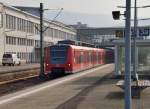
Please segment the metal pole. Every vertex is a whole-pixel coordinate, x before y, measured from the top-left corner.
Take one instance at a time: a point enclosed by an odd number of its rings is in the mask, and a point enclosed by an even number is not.
[[[126,17],[125,32],[125,109],[131,109],[132,105],[131,107],[131,72],[130,68],[131,64],[131,20],[130,22],[131,16],[131,0],[126,0],[126,11],[125,15]]]
[[[44,13],[43,7],[43,3],[40,3],[40,76],[42,77],[44,74],[44,54],[43,41],[43,11]]]
[[[137,0],[135,0],[134,14],[134,31],[133,44],[133,75],[135,80],[138,80],[137,73],[137,61],[138,57],[137,59],[137,53],[136,40],[137,34],[138,36],[137,29],[137,24],[138,26],[137,22],[138,24],[137,19]]]

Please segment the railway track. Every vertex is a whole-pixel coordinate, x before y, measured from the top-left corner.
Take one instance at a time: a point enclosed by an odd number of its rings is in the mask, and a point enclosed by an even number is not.
[[[38,78],[39,73],[40,69],[38,68],[34,68],[32,69],[16,70],[17,71],[10,72],[0,73],[0,96],[7,95],[7,94],[15,92],[21,90],[25,89],[29,87],[31,87],[38,84],[43,83],[44,81]]]
[[[24,80],[20,82],[16,82],[15,84],[10,83],[12,84],[5,85],[2,87],[0,87],[0,92],[1,100],[0,104],[11,102],[11,101],[23,98],[38,92],[38,93],[42,91],[46,90],[50,88],[54,88],[56,86],[66,83],[70,81],[72,85],[72,82],[77,80],[80,79],[81,79],[81,84],[84,85],[83,82],[87,82],[85,81],[83,81],[84,79],[83,80],[80,78],[85,77],[87,81],[88,79],[90,77],[86,75],[88,75],[88,74],[92,75],[92,78],[95,77],[92,72],[95,72],[96,74],[96,75],[100,73],[99,71],[101,71],[101,70],[106,68],[110,66],[111,65],[106,65],[99,67],[83,71],[83,72],[76,73],[72,75],[69,75],[64,77],[64,76],[60,78],[57,78],[53,80],[48,81],[44,82],[46,81],[39,81],[37,78],[29,79],[26,81]],[[93,84],[95,82],[88,82],[90,83],[89,84]],[[105,74],[105,70],[104,72],[101,72]],[[102,73],[102,77],[104,76]],[[73,85],[75,85],[74,82]],[[77,90],[76,90],[77,92],[79,91]],[[47,93],[42,93],[45,94]],[[87,84],[88,84],[88,83],[85,83]],[[78,82],[77,83],[78,85]],[[63,100],[64,102],[64,99]]]
[[[3,96],[8,94],[11,93],[26,89],[27,88],[37,85],[38,85],[45,82],[45,80],[40,79],[39,76],[40,69],[38,68],[34,68],[32,69],[16,70],[17,71],[9,72],[11,71],[3,73],[1,71],[0,76],[0,96]],[[66,76],[67,75],[64,75],[60,77]],[[54,77],[53,79],[55,79]],[[51,78],[50,80],[52,80]]]
[[[10,71],[10,70],[2,72],[0,72],[0,85],[8,84],[11,83],[23,80],[26,80],[32,78],[38,78],[40,70],[40,68],[38,67],[33,67],[35,68],[22,69],[18,70],[18,69]]]
[[[38,75],[40,74],[38,72],[41,70],[38,68],[33,70],[29,69],[31,70],[20,71],[11,73],[0,74],[0,96],[3,96],[8,94],[11,93],[26,89],[27,88],[32,87],[36,85],[38,85],[45,82],[45,79],[44,81],[40,79],[39,79]],[[75,74],[75,76],[77,76],[81,73],[81,75],[85,75],[84,73],[82,74],[81,71],[79,74]],[[84,72],[92,70],[92,69],[87,69],[89,70],[82,71]],[[58,77],[62,77],[63,78],[64,76],[68,76],[67,75],[63,75]],[[56,80],[60,78],[53,78],[54,79],[50,79],[50,80],[57,79]],[[96,67],[94,68],[93,69],[98,68]]]
[[[37,77],[36,76],[34,77],[24,79],[20,79],[16,81],[10,82],[10,81],[4,84],[1,84],[0,87],[0,96],[2,96],[12,93],[22,90],[23,90],[30,87],[37,85],[44,82],[45,81],[42,81]]]
[[[11,76],[12,79],[9,78],[9,77],[5,75],[7,77],[5,77],[6,79],[5,79],[1,77],[3,75],[0,75],[0,97],[8,94],[16,92],[22,90],[26,89],[30,87],[34,87],[33,86],[41,84],[47,81],[48,81],[48,80],[44,80],[39,78],[38,75],[39,77],[39,73],[37,73],[41,70],[37,69],[36,70],[32,70],[32,73],[31,70],[27,71],[27,69],[24,73],[24,76],[26,73],[26,76],[24,77],[23,78],[23,73],[20,77],[15,71],[14,73],[16,73],[16,74],[14,74],[13,78],[12,78],[12,74]],[[53,80],[58,79],[62,77],[63,78],[64,76],[68,76],[66,75],[62,75],[57,77],[52,79],[53,78],[49,79],[50,80]],[[23,72],[17,72],[21,74]],[[7,74],[11,74],[12,73],[9,73]],[[28,74],[29,72],[29,75],[27,75]],[[8,78],[10,79],[9,81]]]
[[[0,85],[6,84],[18,81],[22,80],[26,80],[26,79],[38,77],[40,69],[38,68],[32,68],[34,69],[30,69],[18,70],[10,72],[11,71],[7,72],[0,73]]]

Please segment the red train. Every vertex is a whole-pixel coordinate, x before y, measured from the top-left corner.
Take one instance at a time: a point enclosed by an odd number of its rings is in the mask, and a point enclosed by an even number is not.
[[[49,75],[52,74],[53,76],[56,75],[66,73],[73,73],[90,68],[96,66],[100,65],[105,64],[106,60],[105,58],[106,56],[106,51],[107,50],[103,49],[88,47],[78,46],[74,45],[64,44],[55,44],[57,45],[50,46],[45,49],[45,60],[44,58],[45,64],[45,75]]]

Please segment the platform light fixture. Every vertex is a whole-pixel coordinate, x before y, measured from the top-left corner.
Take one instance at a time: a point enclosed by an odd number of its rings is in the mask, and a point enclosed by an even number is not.
[[[114,20],[120,20],[120,16],[123,15],[124,17],[126,12],[124,10],[124,14],[120,14],[122,13],[119,11],[112,11],[112,15]]]
[[[120,18],[120,11],[112,11],[112,15],[114,20],[119,20]]]

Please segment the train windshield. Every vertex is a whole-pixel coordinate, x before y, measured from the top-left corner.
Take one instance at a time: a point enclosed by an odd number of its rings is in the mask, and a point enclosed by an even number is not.
[[[64,64],[66,62],[67,58],[68,48],[70,47],[66,46],[51,46],[50,50],[50,54],[51,60],[49,61],[53,64]]]

